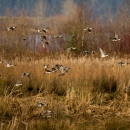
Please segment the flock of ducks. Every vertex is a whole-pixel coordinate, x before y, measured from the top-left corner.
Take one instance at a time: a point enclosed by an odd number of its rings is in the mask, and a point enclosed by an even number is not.
[[[48,36],[48,29],[44,28],[45,29],[34,29],[31,31],[39,33],[42,35],[38,36],[38,37],[41,41],[41,43],[44,49],[45,48],[47,47],[45,46],[50,44],[50,42]],[[18,27],[14,26],[11,26],[6,28],[9,32],[11,30],[12,31],[16,31],[14,30]],[[58,38],[62,38],[62,35],[54,35],[53,37],[54,39]],[[26,37],[23,37],[23,40],[26,40]]]
[[[23,72],[25,73],[20,74],[20,80],[17,81],[14,85],[14,87],[18,87],[23,85],[22,82],[22,81],[25,76],[29,78],[30,79],[31,79],[30,75],[32,74],[28,72]]]
[[[15,87],[22,86],[22,81],[25,76],[29,78],[30,80],[31,78],[31,73],[29,72],[22,72],[24,73],[20,74],[20,80],[17,81],[13,86]],[[0,61],[0,63],[6,63],[5,67],[10,68],[16,66],[16,65],[12,63],[12,59],[11,61],[3,60],[4,61]],[[0,77],[1,78],[3,78],[1,74]]]
[[[42,118],[51,118],[53,114],[54,113],[50,110],[48,110],[48,104],[44,103],[42,100],[37,103],[37,107],[42,108],[44,108],[44,111],[39,115],[42,116]]]
[[[47,29],[43,29],[39,30],[41,29],[36,29],[37,32],[41,34],[42,32],[42,35],[39,36],[39,38],[41,41],[43,48],[46,48],[46,44],[47,46],[51,43],[50,42],[48,38],[48,34],[47,36],[48,30]],[[45,34],[43,34],[43,33],[44,33]]]
[[[81,52],[82,57],[83,56],[87,56],[86,57],[91,54],[94,54],[96,52],[94,51],[85,51]],[[105,53],[99,46],[100,55],[101,53],[100,57],[103,58],[107,57],[110,55],[106,54]],[[116,35],[112,38],[110,38],[112,42],[116,42],[121,40],[120,37],[119,39],[117,34],[114,34]],[[92,30],[95,28],[86,28],[82,30],[89,32],[90,33],[92,33]],[[73,50],[76,50],[76,47],[69,47],[71,48],[67,48],[68,53],[69,52]]]
[[[44,74],[46,74],[53,73],[58,71],[61,73],[57,76],[64,76],[67,72],[68,74],[68,72],[70,68],[67,67],[59,64],[56,64],[50,68],[49,69],[49,65],[48,64],[44,64],[43,67],[45,70]],[[22,82],[25,76],[26,77],[30,79],[31,79],[31,73],[29,72],[24,72],[20,74],[20,78],[16,83],[15,82],[13,86],[16,87],[18,87],[23,85]],[[9,68],[12,67],[17,66],[13,64],[12,61],[8,61],[4,60],[5,64],[6,63],[5,67]],[[2,78],[1,74],[0,77]],[[1,63],[3,63],[2,60]]]
[[[57,64],[53,66],[50,69],[49,66],[50,65],[44,64],[44,68],[45,70],[44,74],[46,74],[53,73],[58,71],[60,72],[59,76],[62,76],[66,74],[70,68],[67,67],[62,65]],[[44,47],[45,49],[46,45],[49,45],[50,41],[49,43],[47,32],[48,34],[48,30],[46,29],[35,29],[35,31],[41,34],[43,34],[39,36],[39,38],[42,42],[43,49]],[[14,86],[20,86],[22,85],[22,81],[25,75],[26,76],[29,78],[30,78],[31,73],[25,72],[20,75],[21,76],[20,80],[17,81]],[[100,55],[101,58],[104,58],[109,56],[109,55],[105,53],[102,49],[102,48],[99,47]],[[112,42],[116,42],[121,40],[118,36],[116,33],[114,37],[110,38]],[[81,55],[86,55],[86,56],[90,54],[94,54],[96,52],[94,51],[85,51],[81,52],[83,54]],[[92,33],[92,30],[95,28],[87,27],[89,28],[84,28],[83,31],[87,31],[88,33]],[[12,61],[7,62],[6,60],[6,67],[12,67],[16,65],[12,64]],[[10,31],[10,30],[13,31],[18,27],[15,26],[10,26],[12,27],[8,27],[7,30]],[[71,48],[67,48],[68,53],[69,52],[73,50],[75,50],[78,48],[74,47],[69,47]],[[118,63],[118,65],[123,66],[127,64],[127,65],[130,64],[130,63],[125,63],[121,61],[121,62]],[[62,35],[57,35],[52,37],[55,39],[58,38],[62,38]],[[126,87],[126,92],[127,94],[130,90],[130,86]],[[43,106],[41,105],[45,106],[44,105],[41,101],[41,104],[39,101],[39,107],[40,105]],[[49,112],[47,111],[46,111],[47,113]]]
[[[67,67],[62,65],[57,64],[53,66],[49,69],[48,68],[49,65],[44,64],[45,73],[43,74],[49,74],[50,73],[57,72],[57,70],[60,72],[59,76],[63,76],[64,75],[69,72],[68,71],[70,68]]]
[[[48,46],[50,43],[48,36],[48,29],[44,29],[46,28],[42,29],[35,29],[35,32],[42,34],[39,36],[39,38],[41,41],[43,48],[47,48],[45,47]],[[116,42],[121,40],[116,33],[115,36],[112,38],[110,38],[112,42]],[[87,31],[88,33],[92,33],[92,30],[95,28],[89,27],[85,28],[84,27],[83,31]],[[100,48],[99,48],[101,55],[102,58],[109,56],[108,55],[104,53],[102,49]],[[9,30],[13,31],[18,28],[15,26],[11,26],[6,29],[9,31],[11,31]],[[76,47],[69,47],[71,48],[67,48],[67,52],[69,52],[73,50],[76,50]],[[54,39],[58,38],[62,38],[62,35],[57,35],[53,36]],[[88,51],[86,51],[86,57],[88,55]],[[23,38],[23,40],[26,40],[26,38]]]
[[[58,71],[61,73],[57,76],[64,76],[67,72],[68,74],[68,72],[70,68],[67,67],[63,65],[57,64],[56,64],[49,68],[49,64],[44,64],[43,67],[45,70],[44,74],[48,74],[53,73]],[[31,79],[31,73],[29,72],[24,72],[20,74],[20,80],[19,80],[12,86],[17,87],[24,85],[22,83],[22,82],[25,76],[26,77],[30,79]],[[4,61],[6,62],[6,66],[7,68],[12,67],[17,65],[12,64],[12,61]],[[40,101],[37,106],[40,107],[46,106],[48,105],[42,102],[44,101]],[[105,54],[101,48],[99,48],[99,49],[101,53],[101,57],[106,57],[109,56]],[[129,62],[126,63],[121,61],[121,62],[118,63],[118,65],[122,66],[130,64]],[[130,86],[127,86],[125,90],[125,91],[128,95],[130,92]],[[43,114],[48,113],[52,114],[52,112],[47,110],[48,111],[43,112]],[[47,119],[49,117],[48,115]]]

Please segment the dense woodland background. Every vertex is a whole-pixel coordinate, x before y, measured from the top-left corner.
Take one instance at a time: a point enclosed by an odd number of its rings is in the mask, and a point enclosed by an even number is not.
[[[81,4],[82,2],[87,3],[89,3],[89,7],[91,6],[93,9],[95,13],[104,13],[105,10],[106,12],[106,8],[108,8],[114,13],[116,12],[118,7],[124,5],[125,5],[128,0],[81,0],[83,1],[77,0],[59,0],[61,1],[57,0],[0,0],[0,14],[5,16],[7,7],[11,12],[12,14],[16,14],[16,11],[21,10],[28,11],[29,16],[30,15],[34,15],[34,13],[32,12],[38,3],[39,2],[43,2],[45,6],[46,5],[49,10],[50,11],[46,14],[49,16],[50,15],[54,15],[54,11],[56,13],[62,13],[63,5],[63,4],[67,3],[65,4],[69,3],[68,8],[71,7],[70,2],[72,5],[77,4]]]

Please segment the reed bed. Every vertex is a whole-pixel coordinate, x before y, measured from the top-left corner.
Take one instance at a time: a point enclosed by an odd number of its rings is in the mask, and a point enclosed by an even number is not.
[[[0,101],[0,105],[1,129],[38,129],[38,130],[43,129],[95,129],[95,128],[102,129],[117,129],[124,128],[124,129],[129,127],[129,105],[129,95],[125,91],[125,87],[129,85],[129,65],[123,66],[119,66],[117,62],[121,59],[112,58],[104,59],[88,57],[90,58],[81,57],[83,58],[70,58],[68,59],[61,55],[59,59],[54,59],[47,57],[39,60],[33,61],[17,61],[17,59],[12,61],[17,65],[11,68],[5,67],[4,63],[0,65],[0,70],[2,77],[0,80]],[[42,64],[49,64],[50,67],[56,64],[61,64],[71,68],[68,73],[63,76],[58,76],[59,71],[54,73],[48,74],[44,74],[45,71]],[[44,118],[41,114],[45,108],[41,108],[37,107],[37,103],[42,100],[48,104],[48,109],[54,112],[50,118]],[[25,77],[23,80],[23,85],[18,87],[14,87],[13,83],[19,79],[21,73],[25,72],[23,71],[31,72],[31,79]],[[122,119],[124,123],[120,123]],[[117,125],[120,124],[120,126]]]

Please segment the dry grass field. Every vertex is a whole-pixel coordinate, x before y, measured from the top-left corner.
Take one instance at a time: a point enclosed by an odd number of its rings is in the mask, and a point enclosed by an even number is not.
[[[8,129],[12,130],[17,129],[23,130],[24,129],[30,130],[32,129],[37,130],[46,129],[50,130],[51,129],[78,129],[88,129],[92,130],[97,129],[125,129],[129,128],[129,122],[130,110],[129,97],[128,93],[125,93],[125,88],[130,85],[129,78],[130,68],[129,70],[129,65],[120,66],[118,63],[121,59],[112,57],[107,59],[95,58],[92,57],[88,58],[72,58],[68,59],[64,56],[59,56],[60,58],[56,59],[52,59],[48,57],[39,60],[33,61],[20,61],[14,60],[15,66],[11,68],[7,68],[4,64],[0,64],[0,70],[2,77],[0,80],[0,117],[1,129],[5,130]],[[48,62],[51,67],[55,64],[61,64],[71,68],[68,73],[63,76],[58,76],[58,71],[54,73],[48,74],[44,74],[45,71],[42,64],[48,64]],[[31,72],[31,78],[26,77],[23,79],[22,86],[15,87],[13,81],[17,81],[23,72]],[[43,101],[47,106],[38,107],[38,102]],[[47,110],[52,111],[52,113],[42,113]]]

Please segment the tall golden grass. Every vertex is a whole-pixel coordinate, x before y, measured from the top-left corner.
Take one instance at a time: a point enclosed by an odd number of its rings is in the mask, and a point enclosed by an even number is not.
[[[0,79],[1,89],[0,107],[1,125],[2,129],[54,129],[94,129],[98,126],[98,129],[105,129],[110,127],[115,128],[115,124],[121,125],[116,128],[125,128],[129,126],[129,96],[125,92],[125,87],[129,85],[129,65],[123,66],[119,66],[118,63],[121,59],[117,58],[99,59],[101,58],[72,58],[68,59],[65,57],[61,56],[61,59],[51,59],[47,57],[38,61],[23,62],[15,61],[16,66],[11,68],[6,68],[4,64],[0,64],[0,71],[3,78]],[[50,74],[44,74],[43,64],[48,64],[52,66],[58,63],[64,65],[71,68],[68,73],[63,76],[58,76],[59,72],[57,72]],[[47,119],[40,115],[47,108],[43,107],[37,107],[37,103],[42,100],[49,105],[47,109],[53,111],[52,117]],[[13,81],[17,81],[19,79],[20,75],[23,71],[31,72],[31,80],[26,77],[23,80],[23,85],[19,87],[13,87]],[[119,123],[121,118],[126,125]]]

